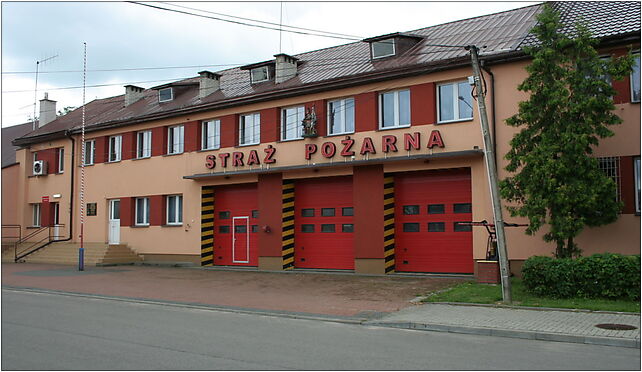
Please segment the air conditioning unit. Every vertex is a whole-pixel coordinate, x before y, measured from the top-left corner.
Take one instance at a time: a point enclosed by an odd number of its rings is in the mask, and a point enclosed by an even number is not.
[[[46,175],[47,173],[47,163],[42,160],[38,160],[33,162],[33,175]]]

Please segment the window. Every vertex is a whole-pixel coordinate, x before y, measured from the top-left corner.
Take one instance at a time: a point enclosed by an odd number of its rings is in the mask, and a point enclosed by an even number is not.
[[[239,130],[239,145],[254,145],[260,143],[260,113],[255,113],[253,114],[246,114],[240,116]]]
[[[324,233],[334,233],[335,231],[335,225],[333,224],[321,224],[321,232]]]
[[[137,151],[136,156],[138,159],[151,157],[152,137],[152,131],[142,131],[137,133]]]
[[[433,205],[428,205],[428,214],[444,214],[445,212],[445,208],[444,204],[431,204]]]
[[[342,134],[349,133],[353,133],[355,129],[355,106],[353,98],[348,98],[344,99],[341,99],[328,102],[328,135]]]
[[[108,161],[111,162],[120,161],[121,159],[121,152],[122,136],[111,136],[113,137],[109,137],[109,156]]]
[[[217,149],[220,148],[220,120],[210,120],[202,122],[202,131],[201,135],[202,139],[202,149],[205,150]]]
[[[32,204],[32,226],[36,227],[40,227],[41,225],[41,204],[36,203],[38,204]]]
[[[257,210],[252,210],[251,213],[251,217],[257,219],[255,218],[259,218],[259,211]]]
[[[314,214],[314,209],[302,209],[301,212],[301,216],[304,217],[314,217],[315,213]]]
[[[57,172],[60,173],[64,173],[64,148],[59,148],[57,151],[58,161],[57,168]]]
[[[306,233],[314,233],[315,231],[315,225],[313,224],[302,224],[301,227],[301,232]]]
[[[302,138],[302,129],[303,131],[302,121],[305,116],[305,110],[304,106],[297,106],[299,107],[286,108],[281,111],[282,115],[281,126],[281,141],[287,140],[300,139]]]
[[[640,102],[640,96],[641,92],[640,81],[641,77],[640,70],[640,54],[638,51],[634,56],[634,64],[630,79],[631,83],[631,102]]]
[[[184,150],[184,128],[181,124],[181,126],[168,127],[168,149],[167,154],[181,154]]]
[[[418,215],[419,213],[419,206],[417,205],[407,205],[403,206],[403,214],[406,215]]]
[[[83,151],[84,159],[84,165],[93,165],[94,163],[95,151],[95,140],[84,141]]]
[[[399,91],[388,92],[380,94],[379,99],[379,115],[380,129],[397,128],[410,126],[410,90],[401,90]]]
[[[445,232],[445,222],[429,222],[428,225],[428,232]]]
[[[395,55],[395,39],[393,38],[377,41],[371,43],[372,57],[373,59],[385,57]]]
[[[354,212],[353,207],[343,207],[342,210],[342,216],[353,216],[354,214]]]
[[[635,209],[637,214],[640,214],[641,209],[640,198],[640,157],[638,157],[634,159],[634,176],[635,190],[634,188],[635,194]]]
[[[165,88],[159,90],[159,102],[164,102],[173,100],[173,88]]]
[[[182,216],[183,218],[182,210],[182,203],[183,205],[182,195],[172,195],[167,197],[167,225],[178,225],[182,224]]]
[[[403,232],[419,232],[420,230],[420,224],[418,223],[403,223]]]
[[[342,232],[345,233],[350,233],[354,232],[354,225],[352,224],[342,224]]]
[[[472,230],[472,226],[470,225],[465,225],[461,223],[470,223],[470,221],[459,221],[453,223],[454,225],[454,232],[471,232]]]
[[[229,211],[222,211],[220,212],[219,213],[219,219],[230,219],[231,217],[231,212]]]
[[[259,228],[258,225],[252,225],[251,228],[251,232],[253,233],[257,233],[259,232]]]
[[[145,226],[149,225],[150,206],[149,202],[149,198],[136,198],[135,207],[135,225],[140,226]]]
[[[335,209],[333,208],[321,208],[321,216],[326,217],[336,216],[335,215]]]
[[[228,225],[221,225],[223,226],[219,226],[219,233],[229,233],[230,231],[230,226]]]
[[[472,99],[468,82],[458,82],[454,83],[444,84],[438,86],[438,122],[446,122],[453,121],[468,120],[473,118]]]
[[[616,187],[616,193],[615,197],[616,201],[621,201],[620,162],[620,157],[602,157],[598,158],[599,168],[609,177],[615,181]]]
[[[472,204],[470,203],[455,203],[453,206],[453,212],[456,213],[472,213]]]
[[[264,66],[256,68],[250,70],[251,78],[251,83],[256,83],[265,81],[269,80],[269,73],[268,66]]]

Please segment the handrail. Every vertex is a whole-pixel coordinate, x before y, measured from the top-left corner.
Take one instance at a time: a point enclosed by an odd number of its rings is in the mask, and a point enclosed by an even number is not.
[[[2,232],[2,238],[18,238],[18,240],[21,240],[22,238],[21,232],[22,233],[21,225],[17,224],[3,224],[2,226],[1,224]],[[11,228],[17,228],[18,232],[18,236],[8,236],[4,234],[4,229],[9,229]]]
[[[64,224],[58,224],[51,226],[46,226],[42,227],[23,238],[18,242],[16,242],[14,250],[14,263],[21,259],[45,247],[53,242],[57,241],[59,239],[53,239],[52,234],[52,228],[59,227],[64,227]],[[37,241],[32,243],[28,248],[22,250],[18,254],[18,247],[20,243],[24,243],[30,238],[41,232],[45,231],[45,230],[49,233],[44,237]],[[34,249],[32,248],[37,247]]]

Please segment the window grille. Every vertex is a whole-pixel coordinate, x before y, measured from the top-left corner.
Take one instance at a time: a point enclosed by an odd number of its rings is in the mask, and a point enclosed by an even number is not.
[[[598,158],[599,168],[609,177],[615,181],[616,185],[616,201],[621,201],[621,186],[620,163],[620,157],[602,157]]]

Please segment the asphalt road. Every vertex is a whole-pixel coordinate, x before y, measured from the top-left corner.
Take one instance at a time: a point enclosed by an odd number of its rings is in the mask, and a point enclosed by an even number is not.
[[[233,313],[161,305],[16,291],[2,289],[2,370],[250,370],[296,369],[353,370],[499,369],[598,370],[640,370],[640,350],[589,345],[394,329],[318,321]]]

